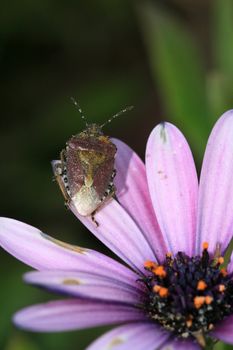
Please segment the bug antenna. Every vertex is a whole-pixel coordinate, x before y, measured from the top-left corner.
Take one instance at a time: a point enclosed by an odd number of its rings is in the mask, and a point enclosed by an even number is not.
[[[118,117],[124,113],[129,111],[133,109],[135,107],[133,106],[127,106],[127,107],[117,113],[108,119],[105,123],[100,126],[102,128],[107,124],[111,122],[114,119]]]
[[[81,116],[81,118],[85,123],[86,127],[88,124],[88,123],[85,116],[84,115],[82,110],[77,101],[72,97],[70,98],[76,108],[79,112]]]

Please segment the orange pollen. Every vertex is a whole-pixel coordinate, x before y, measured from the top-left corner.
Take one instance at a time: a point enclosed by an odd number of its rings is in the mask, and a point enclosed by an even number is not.
[[[150,269],[155,269],[157,266],[158,265],[154,262],[149,260],[144,262],[144,267],[147,269],[152,270]]]
[[[168,296],[169,292],[168,294],[168,289],[164,287],[161,287],[159,291],[159,293],[160,297],[164,298]]]
[[[205,242],[202,244],[203,250],[207,250],[209,246],[209,243],[207,242]]]
[[[163,266],[159,265],[161,266],[158,266],[154,269],[152,271],[155,275],[160,277],[162,278],[166,277],[167,274]]]
[[[207,288],[207,284],[204,282],[206,281],[200,280],[197,285],[197,290],[205,290]]]
[[[192,319],[188,319],[186,322],[187,327],[190,328],[191,327],[193,323]]]
[[[162,286],[156,285],[153,287],[153,291],[156,293],[158,293],[160,291],[161,287]]]
[[[224,277],[227,276],[228,273],[227,272],[225,268],[222,268],[220,271],[220,272]]]
[[[173,253],[170,252],[166,253],[166,257],[169,258],[173,257],[172,256],[172,254]]]
[[[205,302],[205,297],[203,296],[196,296],[194,299],[194,305],[196,309],[198,309],[202,307],[202,306]]]
[[[220,256],[217,261],[219,263],[217,264],[221,264],[220,265],[224,263],[224,258]]]
[[[225,285],[221,284],[220,283],[218,290],[219,288],[219,292],[224,292],[226,288]]]
[[[213,299],[214,298],[210,296],[206,296],[205,298],[205,302],[208,306],[209,305],[212,303]]]

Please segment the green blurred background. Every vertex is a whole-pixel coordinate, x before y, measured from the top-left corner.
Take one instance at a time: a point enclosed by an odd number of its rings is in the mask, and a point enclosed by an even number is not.
[[[69,137],[84,128],[79,115],[70,100],[70,95],[78,99],[88,119],[93,122],[102,122],[127,105],[134,105],[135,109],[106,126],[105,133],[123,139],[143,157],[147,138],[152,128],[161,120],[173,121],[183,131],[190,143],[199,169],[209,131],[219,115],[233,106],[233,47],[232,43],[233,27],[233,0],[157,0],[152,1],[104,0],[90,1],[2,0],[0,6],[0,85],[1,107],[0,136],[1,158],[1,215],[15,218],[41,228],[46,233],[66,241],[94,248],[110,254],[64,207],[62,196],[56,184],[52,182],[51,160],[58,157],[60,151]],[[52,296],[45,292],[23,284],[21,277],[28,268],[1,250],[0,279],[0,350],[81,350],[104,330],[100,329],[57,334],[35,334],[16,330],[11,324],[11,316],[17,309],[30,304],[46,300]],[[219,343],[216,349],[233,348]]]

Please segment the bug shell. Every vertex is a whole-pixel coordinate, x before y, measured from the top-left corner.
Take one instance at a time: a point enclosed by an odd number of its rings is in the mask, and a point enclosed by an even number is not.
[[[117,149],[115,145],[111,141],[108,136],[104,136],[99,126],[95,124],[90,124],[87,129],[77,135],[73,136],[67,143],[66,149],[64,152],[64,166],[66,174],[66,180],[69,190],[69,195],[76,208],[80,215],[86,216],[91,215],[106,199],[114,194],[113,178],[115,173],[114,166],[114,162]]]

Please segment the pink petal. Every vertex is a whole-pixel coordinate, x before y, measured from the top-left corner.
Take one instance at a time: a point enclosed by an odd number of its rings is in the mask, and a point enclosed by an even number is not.
[[[53,269],[58,270],[76,270],[96,273],[102,276],[111,276],[116,274],[123,282],[131,283],[135,284],[135,280],[139,277],[134,272],[110,258],[100,253],[87,249],[65,243],[52,238],[44,234],[39,230],[34,227],[12,219],[4,218],[0,218],[0,245],[7,251],[18,259],[31,266],[36,269],[43,270]]]
[[[216,248],[216,244],[220,242],[223,253],[229,243],[233,234],[233,147],[233,111],[228,111],[220,118],[214,127],[209,138],[205,154],[201,173],[198,209],[197,242],[197,252],[201,251],[203,242],[209,242],[209,250],[213,253]]]
[[[54,332],[72,330],[120,323],[134,321],[142,321],[146,318],[141,310],[125,305],[107,303],[95,301],[72,299],[68,300],[64,300],[54,301],[29,307],[26,308],[16,313],[14,317],[14,322],[18,327],[33,331]]]
[[[58,292],[67,294],[71,296],[88,298],[127,303],[134,304],[139,304],[145,298],[145,294],[140,289],[140,284],[135,281],[135,287],[131,284],[120,281],[122,280],[116,275],[110,276],[108,277],[86,272],[62,271],[33,271],[24,275],[24,280],[29,283],[50,289]]]
[[[212,334],[214,337],[223,341],[230,344],[233,344],[233,316],[230,316],[225,319],[218,325],[216,327]]]
[[[117,152],[115,164],[116,170],[116,177],[114,182],[117,190],[117,198],[121,204],[131,216],[138,225],[152,248],[158,260],[164,259],[164,255],[166,254],[166,249],[164,240],[157,221],[151,201],[147,182],[145,165],[136,153],[128,146],[123,142],[117,139],[113,139],[114,144],[117,146]]]
[[[173,253],[180,251],[185,252],[190,255],[193,253],[195,239],[196,221],[196,214],[198,183],[196,171],[192,155],[189,147],[184,137],[176,127],[169,123],[164,123],[157,126],[152,132],[148,141],[146,153],[146,164],[149,188],[155,212],[162,232],[166,241],[168,250]]]
[[[92,221],[90,217],[84,217],[78,214],[71,202],[70,208],[80,221],[101,241],[117,255],[134,269],[138,271],[144,271],[144,262],[147,260],[151,260],[155,259],[153,251],[140,230],[136,224],[116,200],[111,200],[95,214],[95,219],[99,224],[98,228]]]
[[[112,349],[117,350],[151,350],[160,349],[161,344],[163,344],[169,336],[169,334],[161,331],[154,323],[134,323],[118,327],[106,333],[91,344],[86,350],[108,350]]]

